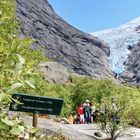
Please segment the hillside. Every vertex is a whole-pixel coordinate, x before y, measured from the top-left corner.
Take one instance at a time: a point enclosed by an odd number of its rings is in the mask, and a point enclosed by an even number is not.
[[[126,72],[132,74],[132,79],[130,76],[129,82],[132,84],[136,85],[140,85],[140,60],[139,62],[140,58],[140,42],[137,42],[139,43],[133,45],[131,50],[131,54],[129,55],[128,60],[125,65],[127,67],[126,71],[128,71]]]
[[[16,8],[17,16],[19,19],[21,23],[21,32],[20,37],[28,37],[36,39],[36,43],[33,44],[33,48],[35,49],[39,47],[40,46],[44,46],[44,51],[46,56],[59,63],[67,67],[67,69],[71,72],[77,73],[83,75],[87,75],[89,76],[98,78],[103,77],[110,76],[111,72],[109,69],[108,61],[108,57],[110,54],[109,46],[97,38],[90,35],[82,32],[73,27],[56,14],[47,0],[16,0],[17,4]]]

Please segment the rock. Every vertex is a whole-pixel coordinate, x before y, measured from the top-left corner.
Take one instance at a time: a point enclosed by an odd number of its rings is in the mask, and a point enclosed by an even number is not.
[[[69,122],[67,118],[62,118],[60,122],[62,124],[69,124]]]
[[[46,135],[43,135],[47,133],[47,137],[48,135],[50,140],[55,134],[62,134],[65,138],[65,140],[97,140],[102,139],[102,140],[107,138],[107,135],[100,130],[99,124],[91,123],[93,124],[63,124],[56,122],[55,122],[51,119],[44,119],[40,118],[38,119],[38,123],[39,133],[40,131],[41,135],[42,133],[44,138]],[[139,140],[140,138],[140,129],[134,127],[130,127],[130,128],[125,131],[127,132],[123,132],[121,136],[117,139],[122,140]],[[24,121],[25,122],[30,126],[32,123],[32,116],[29,116],[26,114],[20,116],[20,120]],[[9,115],[15,116],[15,112],[9,112]],[[96,138],[95,133],[98,133],[99,131],[99,135],[102,137],[97,137]],[[129,135],[127,134],[132,134],[132,133],[136,135]]]
[[[140,40],[138,43],[131,45],[131,52],[129,56],[128,57],[127,61],[125,63],[126,71],[124,72],[128,74],[126,74],[121,76],[123,80],[124,80],[131,84],[136,86],[140,86],[140,60],[139,62],[140,58]],[[140,25],[138,26],[137,26],[135,31],[137,31],[140,36]]]
[[[128,74],[124,77],[125,79],[129,77],[130,77],[128,82],[131,84],[138,86],[139,85],[140,87],[140,60],[139,62],[140,58],[140,42],[138,43],[137,44],[132,46],[131,53],[129,56],[127,61],[125,65],[126,66],[126,70]],[[130,76],[131,74],[131,78]]]
[[[29,133],[25,133],[25,135],[24,140],[29,140]]]
[[[140,25],[136,27],[135,30],[136,31],[139,33],[140,33]]]
[[[40,139],[42,140],[46,138],[46,134],[41,134]]]
[[[124,72],[119,76],[125,81],[123,82],[128,82],[133,81],[134,76],[135,75],[131,72],[126,71]]]
[[[20,37],[28,37],[36,39],[36,41],[33,45],[32,48],[36,49],[40,46],[44,46],[44,51],[46,56],[59,63],[64,66],[71,72],[77,73],[81,75],[86,75],[97,78],[112,76],[111,73],[112,74],[109,68],[108,61],[108,57],[110,53],[109,46],[102,41],[97,38],[78,30],[70,25],[55,13],[51,6],[48,2],[48,0],[16,0],[16,10],[17,16],[19,19],[21,23]]]
[[[56,132],[52,130],[46,129],[46,133],[47,137],[53,138],[52,137],[54,136]]]
[[[38,66],[40,70],[44,75],[45,80],[46,80],[51,83],[65,83],[69,81],[69,77],[70,75],[67,69],[65,69],[67,68],[63,66],[56,62],[48,62],[44,63],[40,63],[39,66]]]
[[[94,135],[98,137],[102,137],[102,134],[99,132],[94,132]]]

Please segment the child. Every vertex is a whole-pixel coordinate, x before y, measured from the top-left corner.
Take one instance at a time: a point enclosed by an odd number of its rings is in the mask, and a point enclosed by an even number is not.
[[[84,114],[83,105],[81,103],[78,107],[77,113],[80,115],[80,124],[83,124],[84,122]]]

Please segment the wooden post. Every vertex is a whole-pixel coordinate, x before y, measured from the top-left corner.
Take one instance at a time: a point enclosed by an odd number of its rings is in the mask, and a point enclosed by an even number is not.
[[[38,115],[39,114],[35,113],[33,115],[33,127],[37,127],[38,125]]]

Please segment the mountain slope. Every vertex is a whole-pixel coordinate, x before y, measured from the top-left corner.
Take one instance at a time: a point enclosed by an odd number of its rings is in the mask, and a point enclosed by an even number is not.
[[[125,66],[128,68],[126,69],[127,75],[125,77],[122,75],[125,79],[126,78],[128,79],[126,80],[132,84],[136,85],[140,85],[140,40],[138,43],[133,45],[131,49],[131,53],[128,58],[128,60],[125,64]],[[130,75],[132,76],[129,76]]]
[[[63,20],[62,18],[57,15],[49,4],[47,0],[16,0],[17,6],[16,5],[17,11],[17,16],[19,19],[21,23],[21,32],[20,36],[23,37],[29,37],[34,38],[37,40],[35,44],[34,42],[33,48],[37,48],[40,46],[44,46],[45,48],[45,55],[50,58],[54,60],[67,67],[70,72],[75,72],[79,74],[92,76],[93,77],[98,77],[98,78],[106,76],[110,76],[111,71],[110,73],[108,62],[108,57],[110,52],[109,50],[109,46],[98,39],[98,38],[82,32],[76,29]]]
[[[140,35],[140,17],[137,18],[131,21],[126,24],[122,25],[117,28],[105,30],[97,32],[91,33],[94,36],[96,36],[100,38],[110,45],[110,56],[109,58],[110,62],[110,66],[112,70],[112,71],[116,72],[117,71],[121,73],[123,72],[128,74],[123,75],[124,79],[130,81],[136,82],[136,83],[140,83],[140,81],[138,82],[135,81],[139,81],[135,79],[140,79],[137,77],[140,77],[138,73],[140,73],[140,65],[139,61],[140,59],[139,57],[140,53],[139,49]]]

